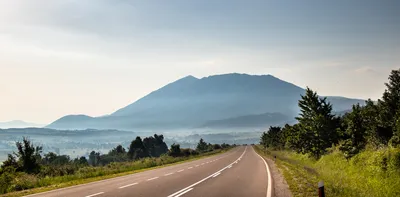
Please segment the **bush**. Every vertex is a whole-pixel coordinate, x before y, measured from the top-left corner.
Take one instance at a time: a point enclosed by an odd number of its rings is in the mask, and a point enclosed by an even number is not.
[[[0,194],[2,194],[8,192],[9,189],[12,184],[12,180],[13,181],[15,177],[15,173],[16,169],[12,167],[8,167],[0,169]]]
[[[34,188],[38,183],[38,178],[34,175],[28,174],[21,172],[23,173],[19,173],[15,179],[13,180],[11,189],[15,191],[20,191],[22,190]]]

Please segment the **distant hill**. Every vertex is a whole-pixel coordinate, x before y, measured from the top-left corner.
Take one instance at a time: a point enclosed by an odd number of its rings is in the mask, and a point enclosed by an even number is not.
[[[26,122],[19,120],[12,120],[14,121],[4,122],[0,122],[0,129],[16,128],[20,128],[35,127],[44,127],[45,125],[33,123]]]
[[[279,113],[263,113],[265,114],[241,116],[232,118],[231,118],[220,120],[209,121],[202,125],[200,128],[249,128],[253,127],[258,128],[266,128],[266,127],[275,125],[276,126],[295,121],[293,118],[283,114]]]
[[[149,94],[135,102],[107,116],[95,118],[83,115],[73,116],[67,116],[60,119],[47,126],[48,128],[65,129],[83,129],[87,128],[104,129],[123,129],[127,130],[138,129],[163,129],[190,128],[210,123],[210,121],[229,119],[229,118],[236,117],[269,113],[279,113],[285,115],[291,119],[299,113],[297,104],[301,94],[305,93],[304,89],[270,75],[257,75],[237,74],[235,73],[205,77],[200,79],[190,76],[185,77],[167,85]],[[342,97],[328,97],[328,99],[333,105],[335,111],[342,111],[350,109],[352,104],[363,103],[363,100],[354,99],[350,99]],[[245,118],[248,122],[242,125],[251,124],[250,118]]]

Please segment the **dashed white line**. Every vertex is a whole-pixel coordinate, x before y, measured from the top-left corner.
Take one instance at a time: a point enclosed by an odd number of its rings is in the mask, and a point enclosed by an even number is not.
[[[148,181],[151,181],[159,178],[160,177],[156,177],[152,178],[146,180]]]
[[[211,178],[217,174],[219,174],[226,169],[235,162],[235,161],[233,162],[227,166],[212,174],[205,178],[204,178],[201,180],[189,186],[174,193],[168,196],[169,197],[179,197],[180,195],[184,195],[181,193],[186,193],[191,190],[190,189],[199,184],[205,181],[210,178]],[[242,154],[241,156],[242,156],[246,153],[247,147],[246,148]]]
[[[199,165],[194,166],[197,167],[199,167]]]
[[[169,174],[165,174],[164,176],[168,176],[173,174],[175,173],[167,173]]]
[[[183,172],[185,170],[183,169],[176,172],[180,173],[178,172]]]
[[[192,169],[194,167],[190,167],[187,169]]]
[[[91,197],[103,194],[105,192],[100,192],[98,193],[86,196],[87,197]]]
[[[203,165],[204,165],[204,163],[200,164]]]
[[[131,183],[133,184],[129,184],[124,186],[119,187],[119,189],[121,189],[132,186],[139,184],[137,183]]]

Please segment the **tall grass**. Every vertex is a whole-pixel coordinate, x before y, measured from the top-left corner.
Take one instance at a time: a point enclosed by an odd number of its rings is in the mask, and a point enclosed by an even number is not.
[[[312,159],[306,155],[299,154],[288,151],[269,151],[270,155],[275,155],[279,158],[277,164],[283,173],[291,189],[296,191],[291,193],[295,196],[317,196],[317,182],[322,179],[325,183],[326,192],[327,196],[350,197],[366,196],[373,197],[391,197],[400,196],[400,149],[386,147],[375,150],[365,150],[347,161],[339,150],[332,150],[331,153],[324,156],[318,160]],[[304,181],[309,185],[299,189],[299,185],[304,185]]]

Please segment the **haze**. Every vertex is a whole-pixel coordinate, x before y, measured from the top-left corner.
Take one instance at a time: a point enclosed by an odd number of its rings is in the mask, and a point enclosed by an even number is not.
[[[187,75],[192,75],[199,78],[210,75],[235,72],[253,74],[270,74],[303,87],[309,86],[322,95],[335,95],[365,99],[378,99],[381,95],[390,70],[398,68],[400,61],[400,1],[301,1],[231,1],[106,1],[102,0],[72,1],[56,1],[52,0],[24,1],[0,1],[0,89],[1,95],[0,110],[0,121],[19,119],[40,123],[48,123],[67,114],[83,114],[97,116],[111,113],[170,82]]]

